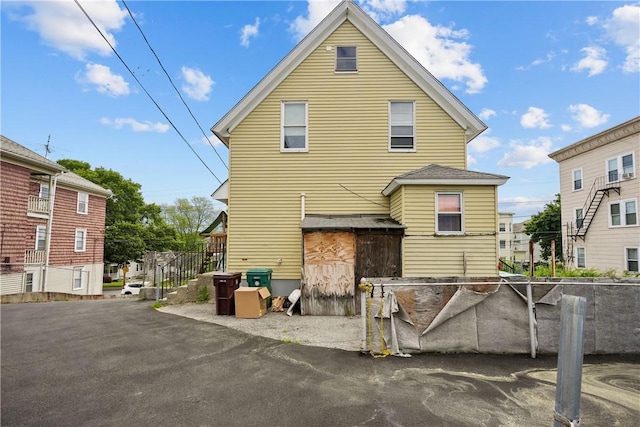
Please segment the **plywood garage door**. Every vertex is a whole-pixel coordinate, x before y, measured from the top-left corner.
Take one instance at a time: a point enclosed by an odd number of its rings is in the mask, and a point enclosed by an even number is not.
[[[304,256],[303,279],[301,290],[301,311],[303,315],[351,315],[355,313],[354,289],[355,273],[355,234],[348,232],[310,232],[303,235]]]

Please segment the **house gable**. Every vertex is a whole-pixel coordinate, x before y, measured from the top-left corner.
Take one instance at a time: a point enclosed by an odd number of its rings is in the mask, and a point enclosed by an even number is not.
[[[282,82],[312,53],[345,22],[349,22],[377,47],[423,91],[429,95],[467,134],[467,142],[485,130],[486,126],[472,113],[462,103],[370,17],[352,1],[346,0],[341,3],[310,33],[237,104],[217,123],[211,128],[212,132],[228,146],[231,134],[238,125]]]

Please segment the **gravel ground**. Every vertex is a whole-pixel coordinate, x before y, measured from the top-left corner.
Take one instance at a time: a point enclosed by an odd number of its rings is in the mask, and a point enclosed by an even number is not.
[[[298,312],[289,317],[285,312],[269,312],[259,319],[240,319],[233,316],[215,315],[215,304],[206,304],[189,303],[180,305],[168,305],[158,309],[162,312],[181,316],[200,321],[213,323],[238,330],[246,333],[289,342],[293,342],[305,345],[339,349],[351,351],[360,351],[361,323],[362,319],[358,316],[349,317],[343,316],[301,316]]]

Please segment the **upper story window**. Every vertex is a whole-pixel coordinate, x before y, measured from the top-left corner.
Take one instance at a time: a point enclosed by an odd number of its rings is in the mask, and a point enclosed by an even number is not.
[[[436,226],[436,232],[442,234],[461,234],[463,231],[463,221],[462,216],[463,212],[462,207],[462,193],[436,193],[436,209],[437,213]]]
[[[506,249],[506,242],[505,240],[501,240],[499,241],[500,249]]]
[[[633,153],[629,153],[606,160],[607,172],[607,182],[614,182],[623,179],[627,179],[635,177],[634,157]]]
[[[572,187],[574,191],[580,190],[584,189],[583,188],[582,169],[576,169],[572,171]]]
[[[40,183],[39,198],[46,199],[50,198],[49,197],[49,188],[48,184]]]
[[[575,208],[575,221],[577,229],[582,228],[584,219],[583,212],[583,208]]]
[[[87,214],[88,212],[88,205],[89,197],[87,193],[79,192],[78,191],[77,202],[77,213],[80,214]]]
[[[77,252],[85,252],[86,250],[86,245],[87,233],[86,229],[83,229],[77,228],[75,232],[75,240],[74,251]]]
[[[506,232],[506,224],[504,223],[499,223],[499,231],[502,232]]]
[[[336,62],[335,71],[340,72],[353,72],[357,71],[357,46],[336,46]]]
[[[46,249],[46,227],[44,226],[37,226],[36,233],[36,239],[35,250],[37,250],[41,251]]]
[[[415,151],[415,128],[414,101],[405,102],[393,101],[389,103],[389,131],[390,135],[389,150],[400,151]]]
[[[281,151],[291,151],[304,152],[308,151],[307,136],[307,102],[283,102],[281,115],[282,119],[282,124]]]
[[[627,200],[616,202],[612,202],[609,204],[610,220],[610,226],[614,227],[621,226],[633,226],[638,225],[637,210],[637,200],[633,199],[634,200]]]

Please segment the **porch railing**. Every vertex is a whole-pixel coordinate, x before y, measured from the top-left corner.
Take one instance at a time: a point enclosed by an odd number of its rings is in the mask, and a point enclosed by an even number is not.
[[[49,214],[49,198],[43,198],[31,195],[28,195],[28,206],[27,208],[29,213]]]
[[[25,264],[42,264],[46,261],[45,260],[46,251],[42,250],[34,250],[29,249],[25,250]]]

